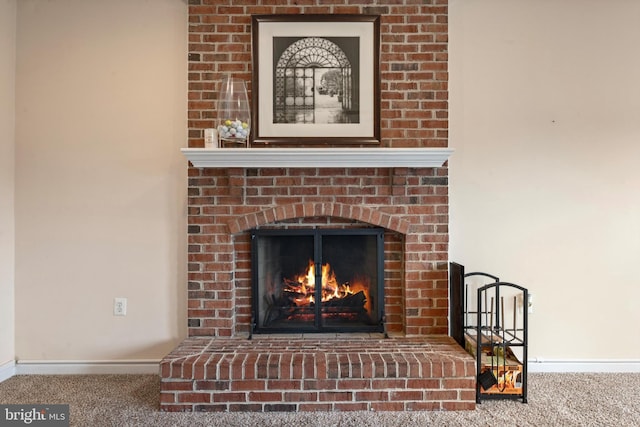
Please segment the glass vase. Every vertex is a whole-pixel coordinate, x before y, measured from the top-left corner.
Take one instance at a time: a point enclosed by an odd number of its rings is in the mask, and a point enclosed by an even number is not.
[[[221,147],[244,147],[248,146],[248,140],[250,132],[250,109],[247,91],[245,82],[237,78],[228,76],[223,78],[220,88],[217,109],[218,124],[217,126],[219,141]]]

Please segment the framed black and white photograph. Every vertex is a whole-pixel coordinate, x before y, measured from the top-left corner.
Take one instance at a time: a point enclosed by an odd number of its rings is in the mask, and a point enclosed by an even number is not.
[[[380,17],[373,15],[261,15],[252,17],[253,70],[252,91],[252,120],[251,143],[255,146],[297,144],[355,145],[380,144],[380,77],[379,73]]]

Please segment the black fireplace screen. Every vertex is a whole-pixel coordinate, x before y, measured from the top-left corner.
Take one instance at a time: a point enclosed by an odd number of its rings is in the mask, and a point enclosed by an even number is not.
[[[369,229],[253,230],[252,235],[253,333],[277,332],[383,332],[383,276],[384,246],[383,229]]]

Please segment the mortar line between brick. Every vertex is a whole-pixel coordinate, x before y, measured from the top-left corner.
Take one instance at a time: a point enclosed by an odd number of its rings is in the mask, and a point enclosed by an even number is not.
[[[181,356],[170,359],[166,359],[166,361],[172,363],[178,361],[182,361],[194,356],[200,356],[207,352],[211,347],[213,344],[213,340],[211,340],[200,352],[188,354],[188,355]]]

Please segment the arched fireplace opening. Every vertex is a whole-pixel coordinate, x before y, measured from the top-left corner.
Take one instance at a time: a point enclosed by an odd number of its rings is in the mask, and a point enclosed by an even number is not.
[[[380,228],[350,229],[314,229],[253,230],[251,234],[252,268],[252,333],[363,332],[384,332],[384,230]]]

